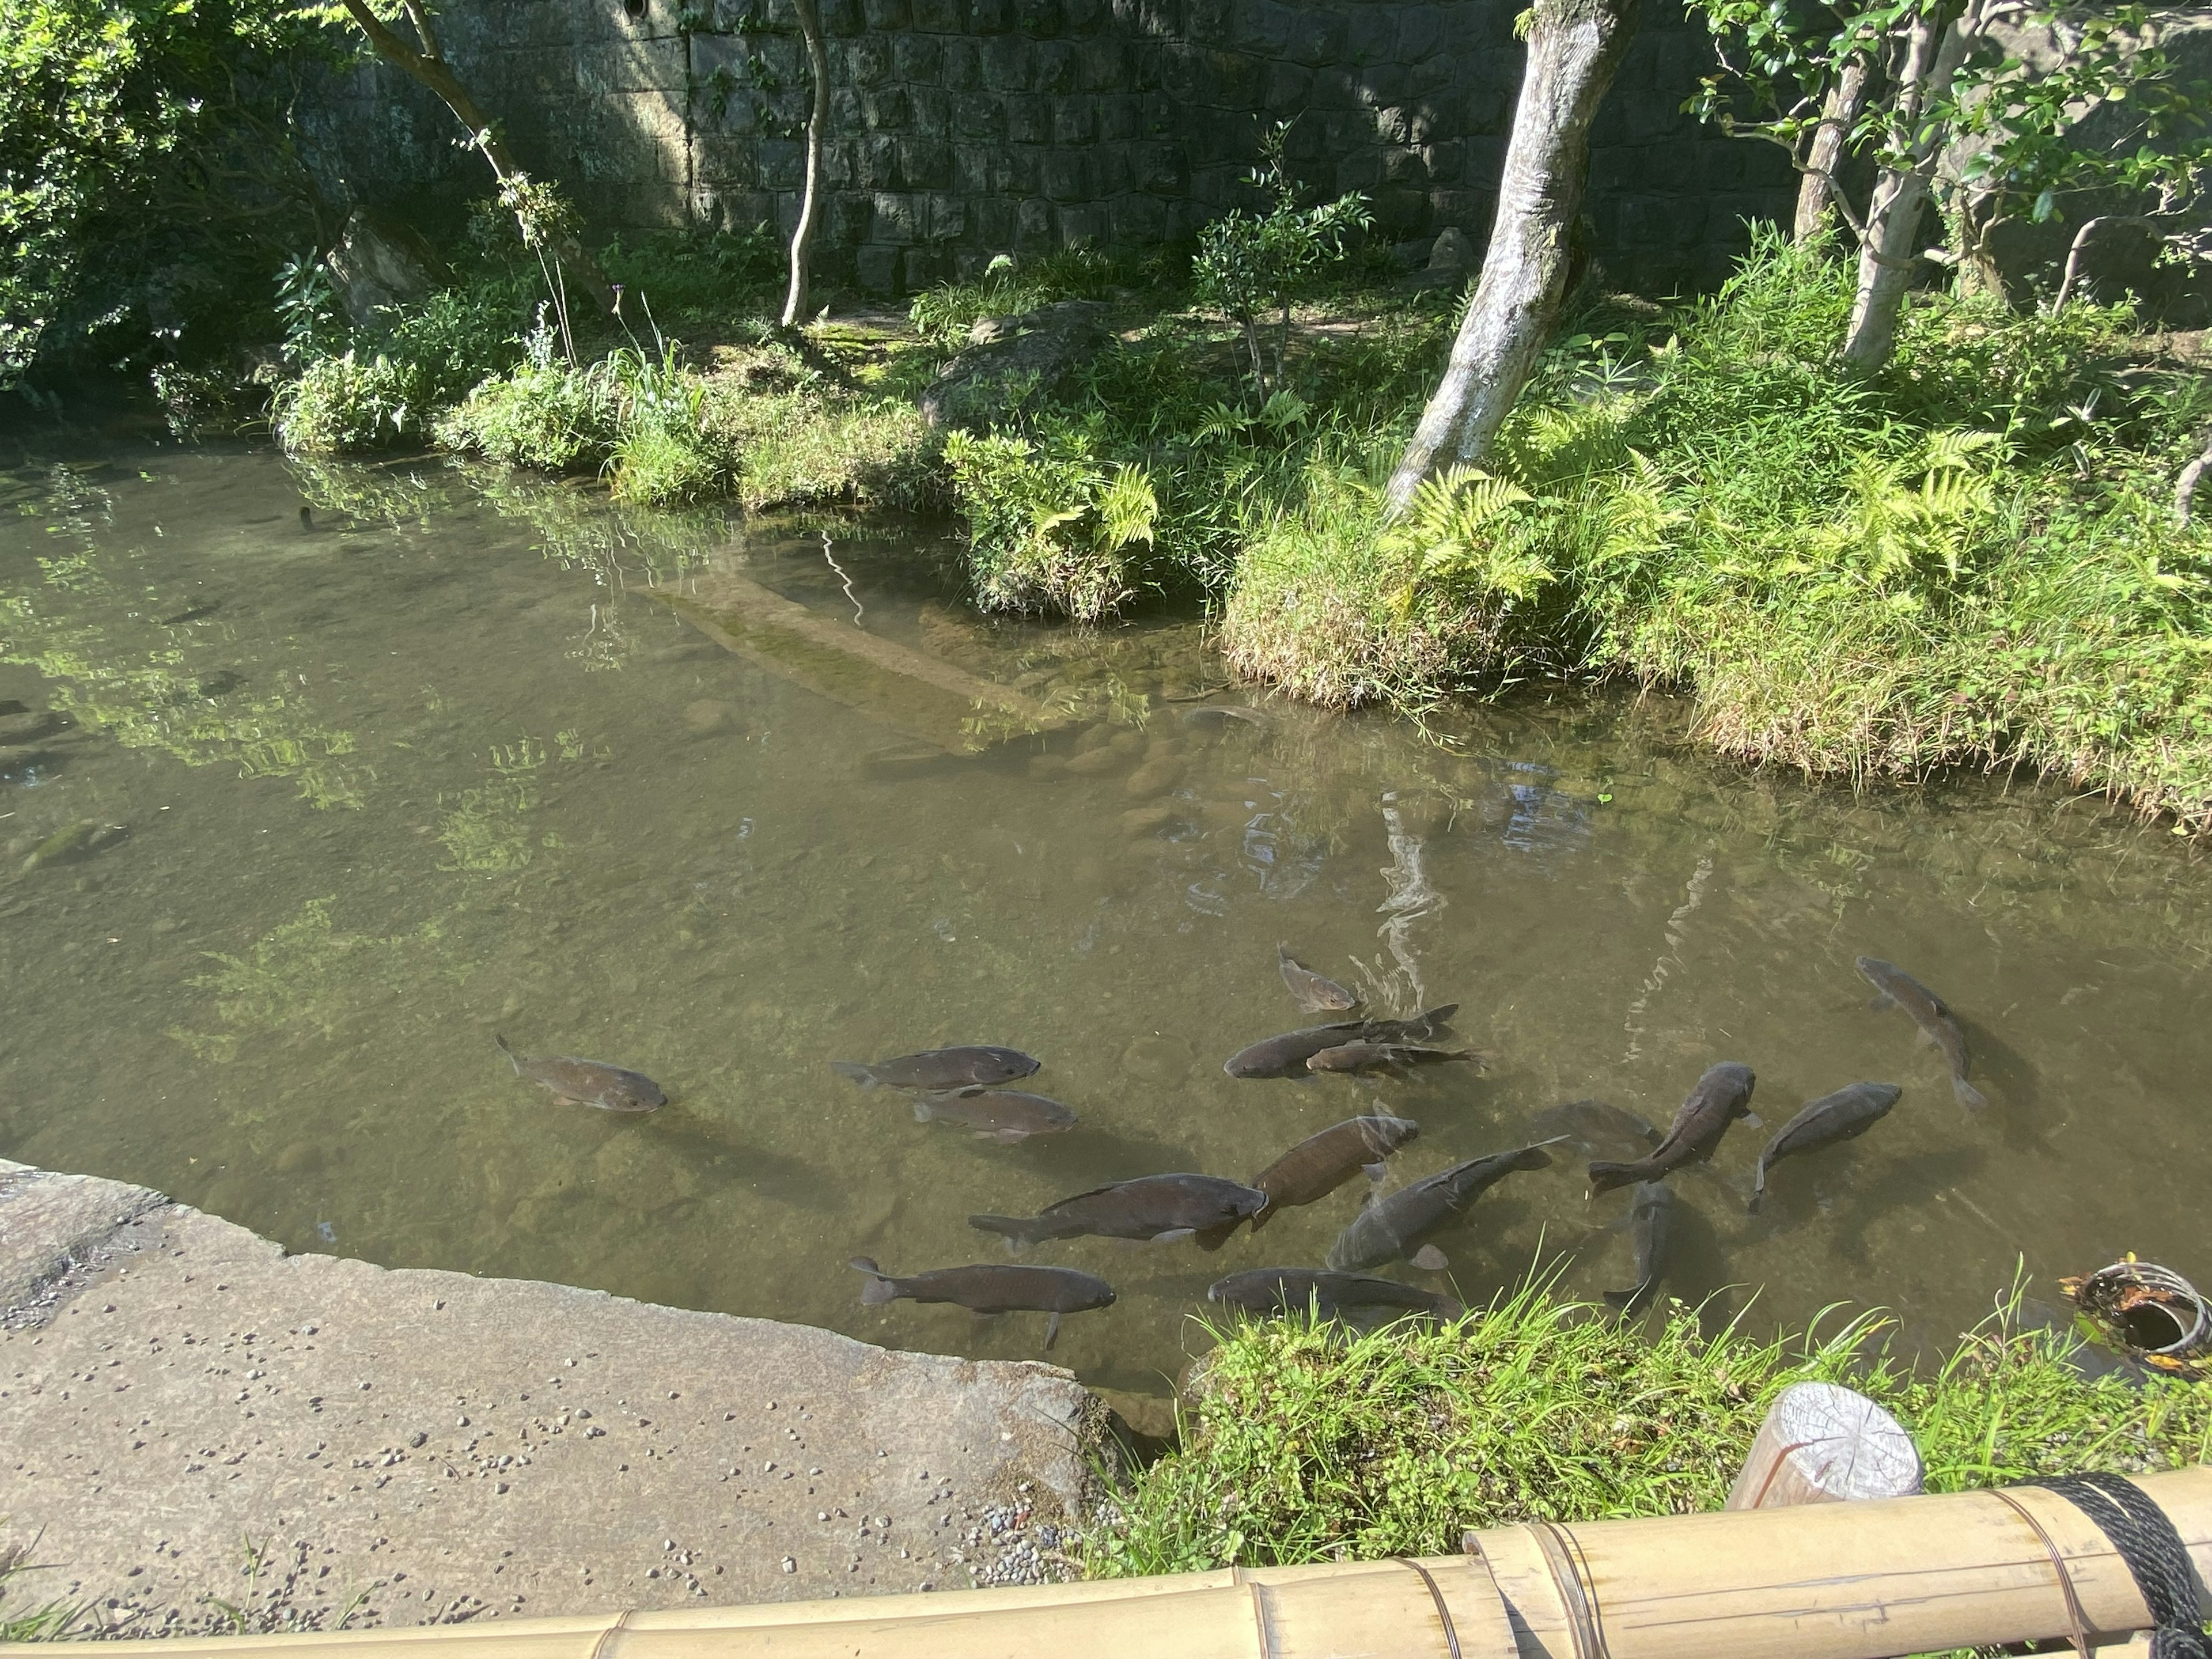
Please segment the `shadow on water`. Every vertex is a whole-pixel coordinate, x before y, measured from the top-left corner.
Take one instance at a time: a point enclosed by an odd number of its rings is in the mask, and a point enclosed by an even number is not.
[[[1808,1187],[1800,1187],[1778,1203],[1772,1194],[1759,1221],[1783,1224],[1802,1217],[1801,1225],[1819,1225],[1826,1249],[1838,1259],[1856,1262],[1868,1259],[1871,1231],[1925,1220],[1939,1197],[1970,1180],[1990,1156],[1981,1146],[1960,1145],[1908,1158],[1892,1158],[1865,1179],[1856,1182],[1851,1199],[1822,1213]]]

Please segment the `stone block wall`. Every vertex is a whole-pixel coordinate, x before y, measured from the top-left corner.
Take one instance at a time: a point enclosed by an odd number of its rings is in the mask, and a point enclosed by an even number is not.
[[[1293,120],[1287,151],[1301,181],[1316,193],[1363,191],[1392,240],[1416,242],[1451,224],[1482,238],[1492,208],[1523,57],[1510,27],[1521,0],[823,0],[834,88],[823,256],[825,273],[887,295],[978,270],[993,255],[1082,244],[1136,246],[1186,240],[1201,222],[1253,198],[1243,182],[1267,125]],[[529,167],[568,188],[597,228],[794,223],[802,180],[807,71],[787,0],[459,0],[442,18],[447,52]],[[1793,182],[1777,155],[1705,130],[1680,110],[1704,64],[1702,34],[1664,0],[1653,0],[1595,132],[1589,211],[1613,280],[1651,293],[1713,283],[1744,243],[1743,218],[1785,214]],[[319,112],[325,149],[356,196],[425,220],[449,215],[489,187],[482,160],[459,148],[453,118],[425,94],[380,64],[334,88]]]

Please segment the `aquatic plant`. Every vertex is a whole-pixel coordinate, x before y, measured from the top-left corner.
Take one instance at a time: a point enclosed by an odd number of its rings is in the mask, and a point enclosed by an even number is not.
[[[1558,1297],[1537,1280],[1452,1324],[1398,1323],[1358,1337],[1303,1318],[1218,1328],[1197,1402],[1182,1418],[1181,1447],[1134,1475],[1117,1499],[1118,1516],[1084,1537],[1076,1553],[1088,1575],[1100,1577],[1455,1552],[1462,1529],[1541,1518],[1566,1522],[1718,1508],[1774,1394],[1795,1380],[1841,1380],[1881,1401],[1914,1434],[1931,1492],[1954,1491],[2094,1468],[2134,1472],[2212,1459],[2212,1396],[2185,1382],[2084,1376],[2071,1330],[2029,1327],[2021,1318],[2025,1283],[2016,1283],[1936,1371],[1922,1374],[1887,1349],[1887,1321],[1868,1314],[1817,1334],[1759,1341],[1737,1322],[1709,1335],[1695,1310],[1673,1303],[1648,1330]]]

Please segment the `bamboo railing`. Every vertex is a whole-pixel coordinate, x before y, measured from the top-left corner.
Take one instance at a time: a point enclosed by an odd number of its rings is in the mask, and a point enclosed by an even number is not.
[[[2057,1494],[2026,1486],[1981,1492],[1589,1523],[1510,1526],[1469,1534],[1468,1553],[1425,1560],[1255,1569],[1041,1587],[300,1635],[0,1646],[26,1659],[240,1659],[258,1650],[299,1659],[1885,1659],[1958,1647],[2067,1637],[2075,1630],[2059,1562],[2098,1653],[2147,1652],[2130,1638],[2147,1620],[2129,1568],[2085,1515]],[[2203,1580],[2212,1569],[2212,1467],[2141,1476],[2136,1483],[2171,1516]]]

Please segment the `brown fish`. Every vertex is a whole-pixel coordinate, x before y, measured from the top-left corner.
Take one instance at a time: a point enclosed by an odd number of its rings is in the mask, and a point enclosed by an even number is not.
[[[1972,1110],[1987,1106],[1986,1097],[1968,1084],[1969,1060],[1965,1036],[1958,1020],[1940,997],[1891,963],[1862,955],[1855,965],[1878,993],[1873,1005],[1878,1008],[1900,1006],[1945,1056],[1950,1070],[1956,1100]]]
[[[1307,1070],[1318,1073],[1356,1074],[1382,1071],[1407,1071],[1420,1066],[1461,1060],[1480,1065],[1479,1056],[1473,1051],[1453,1051],[1412,1044],[1357,1042],[1325,1049],[1308,1058]]]
[[[848,1265],[871,1278],[861,1295],[863,1305],[880,1305],[898,1299],[957,1304],[987,1316],[1012,1311],[1048,1311],[1051,1316],[1043,1347],[1048,1350],[1056,1338],[1061,1314],[1104,1308],[1115,1302],[1115,1292],[1108,1282],[1092,1274],[1062,1267],[999,1264],[976,1264],[933,1270],[902,1279],[885,1274],[872,1259],[856,1256]]]
[[[567,1057],[527,1058],[517,1054],[501,1035],[494,1040],[509,1060],[516,1074],[548,1089],[559,1099],[617,1112],[638,1113],[653,1111],[666,1103],[666,1096],[657,1084],[640,1073],[590,1060]]]
[[[1310,1075],[1305,1062],[1322,1050],[1358,1042],[1389,1043],[1426,1042],[1438,1035],[1459,1006],[1448,1004],[1408,1020],[1367,1019],[1306,1028],[1264,1039],[1233,1054],[1223,1067],[1229,1075],[1242,1079],[1304,1077]]]
[[[1003,1235],[1017,1246],[1085,1235],[1164,1242],[1191,1236],[1204,1249],[1218,1249],[1237,1225],[1261,1210],[1268,1200],[1266,1193],[1224,1178],[1194,1174],[1167,1174],[1104,1185],[1055,1203],[1031,1218],[977,1213],[969,1217],[970,1226]]]
[[[1413,1120],[1382,1115],[1352,1118],[1308,1138],[1285,1152],[1249,1183],[1267,1194],[1268,1204],[1251,1219],[1255,1233],[1281,1209],[1311,1204],[1329,1194],[1363,1170],[1376,1181],[1384,1173],[1384,1160],[1418,1137],[1419,1126]]]
[[[1662,1138],[1660,1131],[1638,1115],[1595,1099],[1581,1099],[1547,1108],[1531,1119],[1530,1132],[1536,1138],[1565,1135],[1591,1157],[1622,1154],[1632,1158],[1658,1146]]]
[[[1370,1275],[1289,1267],[1261,1267],[1231,1274],[1210,1285],[1206,1298],[1258,1314],[1302,1314],[1312,1310],[1323,1320],[1387,1310],[1410,1312],[1444,1320],[1458,1318],[1465,1310],[1462,1304],[1449,1296]]]
[[[1279,970],[1287,988],[1304,1012],[1348,1011],[1358,1007],[1360,1000],[1346,988],[1300,964],[1291,956],[1286,944],[1279,944]]]
[[[1026,1078],[1040,1069],[1041,1061],[1012,1048],[971,1045],[924,1051],[870,1064],[839,1060],[831,1062],[832,1070],[867,1087],[881,1086],[930,1091],[951,1091],[970,1086],[992,1086]]]
[[[1062,1132],[1074,1127],[1076,1113],[1062,1103],[1033,1093],[975,1087],[925,1093],[914,1098],[914,1113],[917,1121],[944,1121],[969,1127],[979,1137],[1018,1143],[1031,1135]]]
[[[1624,1186],[1655,1181],[1686,1164],[1708,1160],[1731,1122],[1748,1115],[1756,1077],[1750,1067],[1734,1062],[1723,1062],[1708,1068],[1686,1099],[1661,1144],[1647,1157],[1633,1162],[1592,1162],[1587,1168],[1592,1196]]]

